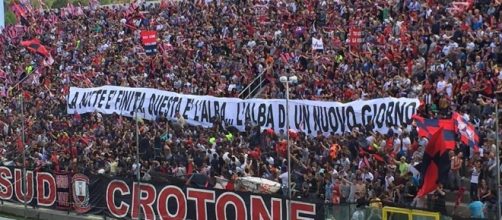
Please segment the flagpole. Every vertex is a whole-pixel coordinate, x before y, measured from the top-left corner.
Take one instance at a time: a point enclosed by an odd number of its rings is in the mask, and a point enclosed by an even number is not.
[[[12,89],[16,87],[22,83],[30,76],[31,76],[31,74],[27,74],[25,77],[20,80],[14,85],[9,88],[10,89]]]
[[[141,194],[141,185],[140,187],[141,182],[140,169],[141,169],[140,164],[140,157],[139,152],[140,154],[139,147],[139,118],[138,109],[136,109],[135,112],[136,116],[135,117],[136,141],[136,166],[137,164],[136,171],[138,186],[137,193],[138,203],[137,201],[138,209],[138,220],[141,220],[141,208],[139,202],[139,201]]]
[[[501,202],[500,193],[501,195],[500,188],[500,160],[499,137],[500,133],[499,132],[499,123],[498,100],[498,96],[495,100],[495,105],[496,119],[495,117],[496,125],[496,162],[497,182],[497,197],[496,195],[497,201],[497,219],[500,220],[501,218]]]
[[[23,163],[22,180],[24,191],[23,197],[24,209],[24,219],[28,218],[27,217],[27,192],[28,192],[26,180],[26,153],[25,134],[25,127],[24,102],[24,98],[22,93],[20,96],[21,117],[22,123],[21,121],[22,128],[21,135],[22,141]]]
[[[288,167],[287,169],[288,175],[288,205],[288,212],[287,216],[288,216],[287,220],[291,220],[291,201],[292,197],[291,180],[292,173],[291,160],[291,146],[290,142],[289,125],[289,80],[286,84],[286,126],[287,146]]]
[[[287,159],[288,163],[287,167],[288,177],[288,183],[287,190],[288,188],[287,208],[288,212],[287,214],[287,218],[288,220],[292,219],[291,212],[292,188],[291,190],[292,175],[292,171],[293,171],[291,163],[292,158],[291,155],[291,147],[289,129],[290,129],[289,116],[289,101],[290,95],[289,84],[292,83],[296,83],[297,81],[297,77],[295,76],[281,76],[279,81],[285,84],[286,94],[286,127],[287,149]]]

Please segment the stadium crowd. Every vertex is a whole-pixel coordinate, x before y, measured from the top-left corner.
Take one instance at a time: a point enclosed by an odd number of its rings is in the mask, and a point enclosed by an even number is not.
[[[129,6],[115,6],[83,10],[79,13],[63,15],[58,10],[30,13],[24,25],[8,26],[1,35],[1,71],[0,156],[4,165],[23,166],[20,155],[23,119],[28,156],[27,165],[39,170],[97,173],[133,177],[138,166],[135,162],[136,148],[136,121],[121,116],[96,113],[82,115],[66,113],[66,97],[70,86],[89,87],[108,85],[154,88],[188,94],[234,97],[263,71],[268,83],[260,96],[267,98],[284,98],[284,86],[277,80],[280,75],[297,75],[300,81],[291,87],[292,99],[343,101],[384,97],[418,97],[424,102],[419,114],[429,117],[449,117],[453,111],[461,112],[465,119],[475,124],[480,136],[480,147],[477,152],[458,141],[457,150],[451,153],[450,190],[458,190],[466,177],[470,183],[470,198],[488,204],[496,203],[496,184],[494,114],[495,92],[502,87],[502,5],[500,0],[455,1],[441,0],[357,0],[239,1],[182,1],[143,6],[133,12]],[[301,132],[292,134],[293,167],[289,169],[284,155],[276,151],[277,146],[285,144],[285,132],[276,132],[254,126],[249,121],[247,131],[239,134],[215,117],[213,129],[205,129],[188,125],[183,117],[179,116],[174,120],[139,121],[139,131],[142,179],[148,180],[160,173],[185,179],[192,173],[207,175],[209,187],[215,185],[217,177],[229,180],[226,189],[233,190],[233,181],[240,176],[262,177],[288,185],[288,175],[292,175],[296,197],[320,199],[330,203],[353,202],[363,199],[425,208],[424,202],[415,198],[419,181],[413,173],[413,166],[420,162],[428,140],[419,137],[415,126],[393,127],[388,134],[377,134],[364,126],[342,135],[307,137]],[[146,56],[141,45],[139,33],[140,29],[153,29],[159,33],[158,52],[153,56]],[[50,58],[30,52],[20,45],[20,41],[38,38],[50,51]],[[434,208],[445,212],[445,190],[440,186],[432,195]],[[365,149],[369,146],[377,150],[384,162],[372,157],[365,160]],[[312,37],[322,40],[324,49],[312,50]],[[331,158],[329,149],[335,144],[341,147],[335,158]],[[359,29],[361,38],[353,39],[355,27]],[[23,97],[24,115],[21,110],[20,93]]]

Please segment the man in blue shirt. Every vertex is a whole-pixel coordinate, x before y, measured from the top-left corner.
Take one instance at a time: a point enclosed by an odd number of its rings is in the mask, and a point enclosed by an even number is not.
[[[484,218],[484,204],[480,201],[476,199],[469,204],[469,207],[472,219],[473,218]]]

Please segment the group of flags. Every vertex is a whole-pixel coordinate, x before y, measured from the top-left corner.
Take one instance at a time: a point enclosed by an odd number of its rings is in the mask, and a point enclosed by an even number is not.
[[[448,182],[448,173],[450,169],[450,164],[449,151],[455,150],[456,142],[455,136],[459,133],[460,141],[469,146],[476,152],[479,148],[479,136],[476,131],[474,125],[470,123],[458,113],[455,111],[450,119],[428,119],[416,115],[412,117],[416,123],[418,130],[419,137],[426,137],[429,141],[426,147],[420,168],[421,170],[422,184],[417,196],[422,197],[436,189],[438,183],[447,184]]]
[[[36,12],[31,5],[31,1],[27,0],[20,0],[18,1],[13,1],[10,5],[10,10],[14,13],[16,17],[18,22],[23,25],[28,26],[30,25],[31,14]],[[60,9],[60,13],[62,17],[75,16],[80,16],[84,15],[83,7],[79,5],[78,8],[69,2],[66,7]],[[94,10],[100,5],[99,0],[90,0],[89,3],[91,10]],[[38,0],[39,8],[41,12],[44,9],[48,9],[48,7],[43,0]]]
[[[437,132],[439,128],[443,128],[443,138],[445,142],[445,147],[450,150],[455,150],[455,135],[459,133],[460,141],[470,147],[476,152],[479,148],[479,136],[476,131],[474,125],[466,120],[463,116],[456,112],[455,111],[452,115],[451,119],[430,119],[424,118],[416,115],[412,117],[416,123],[418,129],[418,133],[420,137],[425,137],[430,140],[432,138],[433,134]]]
[[[83,10],[81,6],[77,7],[76,8],[73,4],[69,3],[68,2],[66,7],[61,9],[61,15],[62,17],[73,16],[80,16],[84,15],[84,14]]]

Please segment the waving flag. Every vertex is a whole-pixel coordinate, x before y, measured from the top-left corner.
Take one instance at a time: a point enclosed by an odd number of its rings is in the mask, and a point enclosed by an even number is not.
[[[456,130],[460,135],[461,142],[469,146],[475,150],[475,151],[479,150],[479,136],[476,131],[474,125],[465,120],[459,113],[455,112],[454,111],[452,118],[455,122],[456,128]]]
[[[139,6],[135,3],[131,3],[133,4],[130,4],[128,8],[124,11],[124,15],[125,17],[129,17],[136,14],[138,12]]]
[[[11,6],[11,10],[16,16],[16,17],[20,23],[26,26],[30,25],[29,24],[27,17],[27,13],[28,13],[27,9],[21,6],[21,5],[14,2]]]
[[[293,53],[281,53],[280,56],[281,61],[284,63],[288,63],[293,60],[294,60],[295,56],[295,54]]]
[[[40,54],[46,57],[48,57],[50,56],[49,52],[44,45],[42,45],[38,39],[31,39],[33,40],[23,41],[22,40],[21,45],[25,47],[31,52]]]
[[[413,117],[417,125],[418,131],[420,137],[426,137],[430,140],[435,133],[441,128],[444,130],[442,131],[444,143],[446,148],[450,150],[454,150],[456,145],[455,140],[455,125],[454,120],[450,119],[428,119],[421,117],[415,114]]]
[[[9,27],[5,29],[7,35],[10,39],[14,39],[18,38],[19,34],[19,33],[16,28],[15,28],[11,26],[9,26]]]
[[[427,194],[433,191],[437,188],[438,183],[446,184],[448,181],[448,173],[450,169],[450,160],[448,155],[449,150],[444,139],[445,135],[443,133],[444,129],[443,127],[439,127],[432,136],[425,150],[421,167],[422,184],[417,194],[418,197],[422,197]]]

